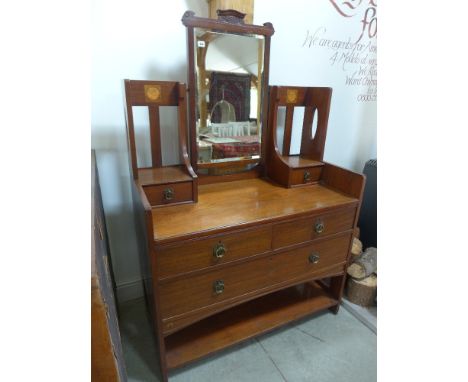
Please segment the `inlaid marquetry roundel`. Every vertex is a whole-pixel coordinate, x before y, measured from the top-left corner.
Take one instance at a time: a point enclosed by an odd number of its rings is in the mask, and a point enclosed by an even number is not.
[[[298,90],[296,89],[288,89],[287,92],[287,103],[293,103],[297,101]]]
[[[159,85],[145,85],[145,97],[147,102],[153,102],[158,101],[161,97],[161,89]]]

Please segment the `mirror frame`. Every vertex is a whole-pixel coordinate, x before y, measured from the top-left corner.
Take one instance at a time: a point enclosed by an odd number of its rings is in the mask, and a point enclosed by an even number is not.
[[[210,175],[198,174],[202,184],[226,180],[256,177],[264,175],[268,134],[267,128],[268,120],[268,98],[270,51],[270,39],[274,32],[273,24],[267,22],[262,26],[243,23],[243,14],[234,10],[218,11],[219,19],[196,17],[194,11],[186,11],[182,18],[182,24],[187,27],[188,83],[188,120],[191,164],[193,169],[198,173],[198,150],[196,140],[196,86],[195,71],[196,67],[194,28],[202,28],[218,32],[246,35],[256,34],[264,36],[264,45],[262,86],[260,98],[262,103],[261,110],[261,152],[260,159],[253,162],[258,164],[249,170],[226,175]],[[210,167],[222,168],[226,173],[231,168],[238,168],[241,163],[247,165],[253,163],[252,159],[243,159],[210,164]]]

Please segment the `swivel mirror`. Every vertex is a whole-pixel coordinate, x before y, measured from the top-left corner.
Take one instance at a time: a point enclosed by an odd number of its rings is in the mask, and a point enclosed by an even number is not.
[[[223,175],[252,170],[258,171],[258,166],[262,166],[267,112],[267,100],[265,96],[268,83],[269,38],[274,32],[270,23],[263,26],[245,25],[242,19],[244,15],[235,11],[218,11],[219,20],[195,17],[192,12],[187,12],[181,21],[187,26],[189,63],[188,69],[189,89],[189,119],[191,158],[193,168],[201,175]]]

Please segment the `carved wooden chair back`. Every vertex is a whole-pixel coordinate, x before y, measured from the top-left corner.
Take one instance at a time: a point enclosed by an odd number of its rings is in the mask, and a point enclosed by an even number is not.
[[[300,155],[315,160],[322,161],[323,157],[330,107],[332,88],[322,87],[288,87],[272,86],[270,89],[270,128],[272,140],[277,148],[276,135],[278,119],[278,107],[285,106],[286,110],[282,155],[286,156],[290,155],[290,151],[293,123],[294,107],[304,107],[304,117],[302,125],[302,135],[300,151]],[[315,118],[317,118],[317,128],[314,135],[312,133],[312,126]]]
[[[151,158],[152,168],[158,168],[162,167],[161,131],[160,127],[159,108],[162,106],[177,106],[178,112],[179,147],[181,148],[181,154],[184,159],[188,158],[187,147],[186,113],[186,88],[185,84],[175,82],[155,81],[130,80],[126,79],[125,84],[127,135],[130,158],[132,166],[133,178],[138,179],[138,168],[133,111],[132,106],[148,106],[150,138]]]

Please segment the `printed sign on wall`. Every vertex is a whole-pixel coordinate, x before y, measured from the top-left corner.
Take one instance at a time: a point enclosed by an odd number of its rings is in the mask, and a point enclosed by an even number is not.
[[[355,34],[351,34],[346,40],[340,40],[329,37],[329,28],[324,24],[313,30],[308,30],[302,44],[302,48],[317,49],[323,49],[329,51],[328,61],[330,66],[335,67],[343,74],[343,85],[348,86],[358,87],[357,102],[377,101],[377,0],[350,0],[346,1],[336,0],[328,0],[330,4],[346,22],[355,24]]]

